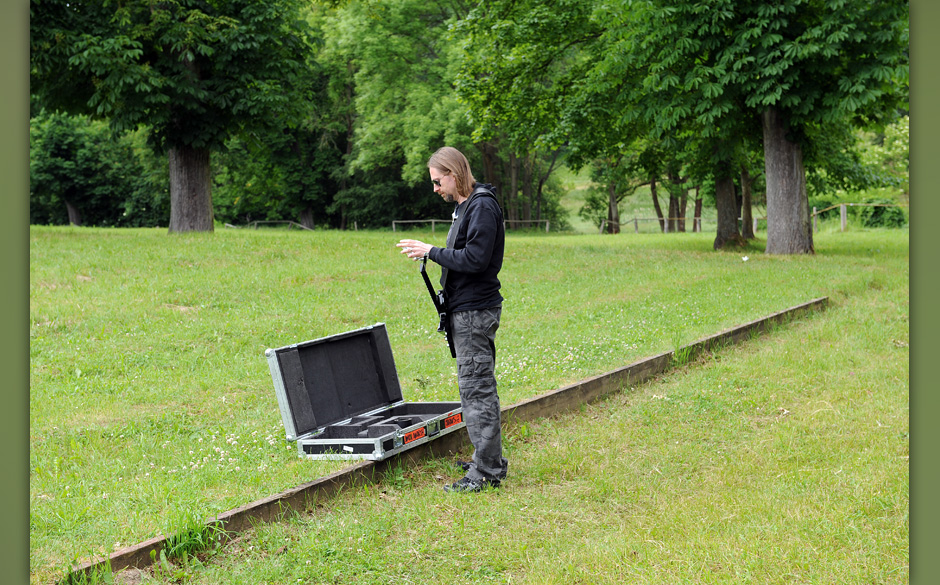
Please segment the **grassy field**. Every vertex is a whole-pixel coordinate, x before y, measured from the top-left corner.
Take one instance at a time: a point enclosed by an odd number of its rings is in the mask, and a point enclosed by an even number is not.
[[[419,581],[436,574],[445,582],[907,582],[908,231],[852,231],[819,233],[815,257],[766,257],[761,242],[741,251],[711,252],[712,235],[508,236],[503,282],[506,300],[498,342],[500,395],[506,405],[820,296],[832,297],[830,311],[563,419],[513,429],[507,439],[512,475],[503,490],[472,498],[444,498],[439,486],[458,474],[446,461],[403,471],[387,485],[364,487],[307,516],[252,532],[183,577],[194,582],[294,583]],[[344,464],[302,461],[285,439],[263,351],[380,322],[386,323],[407,400],[456,400],[455,373],[415,264],[398,257],[392,232],[308,232],[220,230],[212,235],[167,236],[164,230],[30,229],[30,567],[32,583],[45,583],[62,574],[70,561],[110,552],[332,472]],[[158,571],[158,581],[181,577]]]

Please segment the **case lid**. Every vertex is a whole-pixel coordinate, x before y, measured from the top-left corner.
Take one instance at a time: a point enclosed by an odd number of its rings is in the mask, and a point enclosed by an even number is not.
[[[266,354],[274,376],[276,364],[283,382],[283,397],[289,412],[282,408],[285,427],[294,430],[297,436],[306,434],[402,400],[402,393],[386,329],[384,322],[368,327],[267,351]]]

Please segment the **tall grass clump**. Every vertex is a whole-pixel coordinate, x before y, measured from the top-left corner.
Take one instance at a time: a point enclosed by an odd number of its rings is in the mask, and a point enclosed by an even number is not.
[[[286,441],[263,350],[383,322],[387,324],[402,388],[407,400],[456,400],[456,376],[416,265],[399,257],[394,234],[387,232],[310,232],[220,230],[215,233],[169,236],[162,230],[123,230],[33,227],[30,231],[30,570],[34,583],[49,582],[72,559],[104,554],[162,533],[175,510],[184,509],[203,519],[340,469],[344,463],[303,461]],[[818,236],[815,257],[774,257],[761,255],[762,244],[736,252],[711,252],[711,236],[694,234],[597,236],[509,235],[502,278],[505,303],[498,345],[498,377],[504,406],[624,364],[820,296],[830,296],[838,304],[873,291],[895,290],[899,279],[907,283],[908,232],[872,231]],[[907,298],[900,298],[878,318],[907,315]],[[444,233],[420,235],[422,239],[443,245]]]

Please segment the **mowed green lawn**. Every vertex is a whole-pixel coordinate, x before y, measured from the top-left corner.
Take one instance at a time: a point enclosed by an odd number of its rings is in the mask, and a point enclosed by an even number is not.
[[[193,582],[415,582],[437,575],[443,582],[907,582],[909,232],[875,230],[818,234],[815,257],[767,257],[760,242],[750,249],[714,253],[711,234],[580,236],[512,235],[508,236],[497,374],[504,406],[823,295],[831,297],[831,308],[573,415],[507,431],[511,476],[502,490],[474,497],[446,498],[439,486],[460,474],[444,460],[406,470],[386,484],[351,491],[307,516],[253,531],[185,576]],[[102,554],[173,530],[190,517],[205,518],[334,471],[345,464],[300,460],[284,434],[263,350],[385,322],[406,400],[456,400],[455,373],[416,265],[398,256],[392,232],[310,232],[220,230],[210,235],[168,236],[164,230],[109,230],[33,227],[30,233],[30,563],[32,582],[43,583],[62,575],[71,560]],[[408,231],[408,235],[442,244],[441,234]]]

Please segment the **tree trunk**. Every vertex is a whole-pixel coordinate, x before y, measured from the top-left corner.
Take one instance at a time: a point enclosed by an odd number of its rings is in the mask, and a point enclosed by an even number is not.
[[[765,161],[767,212],[767,241],[765,252],[769,254],[783,254],[814,253],[812,231],[801,146],[787,139],[787,125],[780,112],[773,108],[769,108],[762,114]]]
[[[534,198],[533,193],[533,154],[527,153],[523,159],[522,203],[522,219],[527,222],[531,220],[531,214],[532,202]]]
[[[684,187],[681,192],[679,210],[678,231],[682,233],[686,233],[686,221],[688,197],[688,190]]]
[[[506,208],[504,211],[510,221],[509,224],[510,230],[513,226],[513,221],[518,219],[518,212],[516,203],[518,190],[518,158],[512,153],[509,154],[510,180],[510,187],[506,197]]]
[[[314,229],[315,226],[314,221],[314,216],[312,207],[308,205],[301,213],[300,218],[300,222],[303,227],[310,229]]]
[[[616,183],[612,182],[608,186],[608,193],[609,197],[608,204],[608,215],[607,230],[609,234],[619,234],[621,230],[620,221],[618,201],[616,194]]]
[[[696,192],[694,209],[693,232],[702,232],[701,218],[702,214],[703,201],[700,195],[700,187],[696,186]]]
[[[661,231],[665,232],[666,226],[663,219],[663,215],[661,207],[658,199],[656,185],[656,180],[652,179],[650,183],[651,197],[654,205],[655,211],[659,220]]]
[[[80,211],[77,206],[67,199],[64,201],[67,209],[68,218],[70,225],[77,226],[82,226],[82,222],[81,215]]]
[[[344,166],[347,171],[349,169],[354,142],[355,127],[356,115],[352,109],[345,114],[344,119],[346,127],[346,145],[344,161]],[[347,83],[344,87],[344,103],[348,104],[352,104],[355,96],[355,85],[352,83]],[[345,205],[340,205],[340,222],[339,229],[344,232],[347,228],[347,210]],[[345,192],[349,187],[349,174],[343,171],[339,187],[340,192]],[[356,68],[354,63],[351,59],[347,61],[347,72],[349,76],[347,79],[351,79],[354,75]]]
[[[670,184],[669,219],[669,232],[685,232],[685,221],[684,223],[687,195],[687,190],[684,186],[685,178],[684,180],[678,172],[671,170],[666,173]]]
[[[717,213],[717,231],[713,246],[715,250],[721,249],[729,243],[743,244],[738,227],[738,213],[735,194],[734,182],[728,173],[719,172],[720,178],[716,178],[715,190]],[[727,162],[721,165],[727,168]]]
[[[204,148],[199,149],[188,146],[178,146],[170,149],[168,154],[171,204],[169,232],[214,231],[214,218],[211,195],[210,170],[210,151]]]
[[[486,182],[492,184],[495,188],[497,197],[501,206],[505,210],[507,207],[506,194],[503,188],[502,173],[498,172],[498,165],[499,159],[496,147],[490,142],[485,142],[478,145],[482,157],[484,168],[484,176],[481,182]]]
[[[745,239],[755,239],[753,227],[752,198],[752,193],[751,188],[753,180],[746,167],[742,166],[741,173],[742,201],[741,211],[742,223],[742,237]]]
[[[669,202],[669,216],[667,220],[668,229],[669,233],[676,233],[678,230],[679,204],[679,198],[670,193]]]
[[[542,220],[542,208],[543,188],[553,170],[561,151],[560,149],[556,149],[552,154],[551,162],[544,174],[539,174],[539,178],[536,196],[536,220]]]

